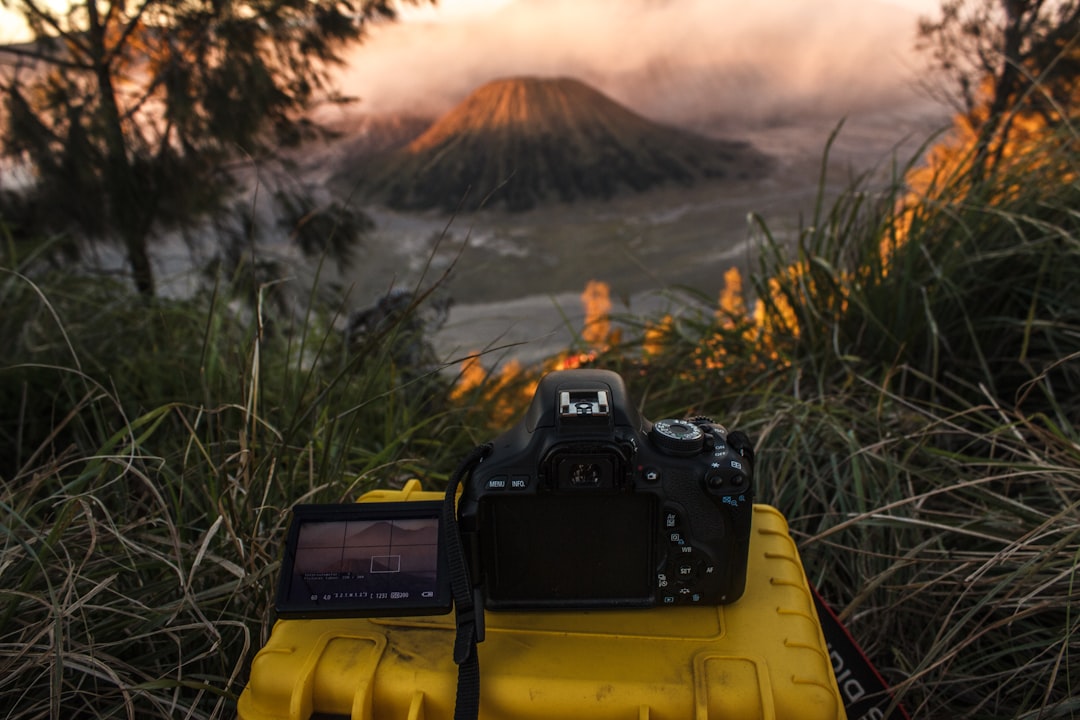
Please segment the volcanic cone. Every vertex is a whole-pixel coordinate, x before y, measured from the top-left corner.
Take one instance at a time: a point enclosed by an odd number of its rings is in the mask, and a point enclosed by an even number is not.
[[[769,159],[746,143],[712,139],[650,121],[574,78],[515,77],[486,83],[407,145],[379,157],[351,162],[337,179],[394,208],[408,210],[436,208],[450,211],[502,205],[511,210],[527,210],[550,200],[567,202],[587,198],[609,198],[622,191],[642,191],[668,183],[690,184],[703,179],[751,179],[768,171]]]

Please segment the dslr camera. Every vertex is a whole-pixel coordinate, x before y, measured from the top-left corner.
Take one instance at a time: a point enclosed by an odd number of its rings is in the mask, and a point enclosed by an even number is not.
[[[462,482],[456,523],[445,523],[438,502],[365,503],[297,506],[286,547],[276,608],[280,617],[356,616],[430,614],[449,611],[451,600],[447,563],[447,532],[459,537],[475,594],[489,610],[587,609],[724,604],[737,600],[744,591],[753,501],[753,450],[745,433],[731,432],[707,417],[649,421],[637,412],[618,373],[601,370],[566,370],[544,375],[523,418],[493,441]]]

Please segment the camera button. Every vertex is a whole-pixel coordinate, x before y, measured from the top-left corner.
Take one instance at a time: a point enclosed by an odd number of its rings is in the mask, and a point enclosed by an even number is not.
[[[640,470],[641,476],[644,481],[650,483],[655,483],[660,481],[662,476],[661,471],[657,468],[649,466],[639,468]]]
[[[489,490],[505,490],[508,486],[508,481],[506,476],[499,475],[501,476],[495,476],[488,479],[485,484],[485,488]]]
[[[664,527],[669,530],[679,528],[682,524],[682,519],[680,513],[676,510],[666,510],[664,513]]]
[[[528,489],[530,477],[527,475],[513,475],[510,481],[510,489],[515,490],[523,490]]]
[[[718,491],[725,489],[726,479],[723,475],[717,474],[710,474],[706,479],[706,484],[709,490]]]

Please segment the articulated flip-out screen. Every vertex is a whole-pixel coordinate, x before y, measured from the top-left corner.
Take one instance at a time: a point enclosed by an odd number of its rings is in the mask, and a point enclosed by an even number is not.
[[[452,604],[445,559],[439,545],[441,502],[404,502],[295,506],[282,565],[276,605],[278,616],[284,618],[391,616],[448,612]]]

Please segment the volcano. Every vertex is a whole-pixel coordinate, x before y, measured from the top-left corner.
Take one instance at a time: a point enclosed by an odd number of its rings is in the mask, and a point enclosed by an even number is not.
[[[771,161],[747,143],[712,139],[648,120],[574,78],[517,77],[492,81],[477,90],[408,144],[380,156],[353,160],[337,176],[337,182],[397,209],[473,210],[501,205],[512,211],[527,210],[545,202],[610,197],[625,191],[640,191],[671,183],[687,185],[703,180],[745,180],[766,174]]]

